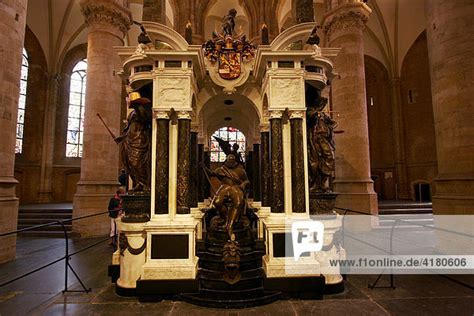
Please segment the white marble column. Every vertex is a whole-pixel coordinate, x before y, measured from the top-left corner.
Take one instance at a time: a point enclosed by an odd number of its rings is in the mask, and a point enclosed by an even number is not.
[[[81,165],[81,175],[74,198],[74,216],[81,216],[100,212],[106,210],[108,200],[119,185],[118,180],[119,152],[118,147],[98,118],[96,114],[99,113],[112,131],[119,136],[122,89],[122,81],[116,72],[121,68],[121,60],[113,48],[124,44],[123,39],[132,21],[130,11],[118,3],[105,0],[82,0],[81,5],[88,29],[88,44],[87,59],[88,65],[85,110],[83,155]],[[94,217],[90,219],[73,222],[73,230],[83,236],[102,235],[109,229],[109,222],[105,215],[101,217]]]
[[[474,64],[473,52],[474,48],[474,2],[467,0],[456,1],[434,0],[425,1],[425,7],[427,26],[427,36],[431,78],[431,86],[436,137],[436,143],[438,167],[438,174],[435,180],[435,193],[433,197],[433,214],[474,214],[474,126],[473,122],[474,112],[473,92]]]
[[[26,18],[27,0],[8,0],[0,2],[0,47],[0,90],[0,159],[0,233],[17,230],[18,208],[19,201],[15,194],[15,187],[18,182],[14,177],[16,130],[18,108],[22,55]],[[8,261],[15,258],[16,246],[16,234],[0,238],[0,263]]]
[[[377,198],[373,188],[373,182],[370,177],[370,166],[368,126],[366,99],[363,37],[363,31],[371,11],[369,7],[362,2],[354,1],[343,1],[343,3],[332,7],[331,11],[327,12],[321,23],[326,34],[326,39],[330,47],[341,48],[340,52],[334,60],[334,69],[341,77],[332,81],[332,97],[333,110],[339,113],[337,121],[339,129],[345,132],[336,136],[336,165],[335,191],[339,193],[336,206],[373,214],[378,213]]]

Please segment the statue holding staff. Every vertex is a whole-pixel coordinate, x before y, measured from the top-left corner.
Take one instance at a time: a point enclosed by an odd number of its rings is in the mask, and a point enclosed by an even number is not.
[[[130,176],[133,182],[134,187],[130,191],[135,192],[150,191],[151,167],[151,139],[152,131],[151,124],[152,120],[151,101],[147,98],[141,97],[139,92],[133,92],[129,94],[127,101],[129,108],[134,110],[127,116],[127,124],[120,136],[114,138],[114,140],[120,147],[120,158],[127,172]]]

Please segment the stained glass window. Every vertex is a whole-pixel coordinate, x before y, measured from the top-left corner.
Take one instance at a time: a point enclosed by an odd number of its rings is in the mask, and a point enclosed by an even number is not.
[[[226,158],[225,154],[220,147],[218,142],[214,138],[214,136],[218,137],[229,142],[232,147],[236,142],[239,146],[239,152],[243,160],[245,160],[246,140],[244,134],[237,129],[232,127],[224,127],[215,131],[212,135],[210,142],[210,154],[211,162],[224,162]]]
[[[28,56],[26,51],[23,47],[22,65],[21,69],[20,86],[20,90],[18,108],[18,110],[16,136],[15,153],[21,154],[22,150],[24,130],[24,124],[26,101],[27,78],[28,76]]]
[[[73,69],[70,82],[69,99],[68,124],[67,125],[66,150],[66,157],[82,157],[83,136],[84,124],[85,97],[86,87],[86,82],[87,60],[83,59],[77,63]]]

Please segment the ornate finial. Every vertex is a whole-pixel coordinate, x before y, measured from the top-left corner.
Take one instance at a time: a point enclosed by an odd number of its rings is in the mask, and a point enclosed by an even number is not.
[[[185,40],[189,43],[187,44],[192,44],[192,25],[190,21],[188,21],[186,25],[185,32]]]
[[[268,45],[269,43],[269,37],[268,28],[266,24],[267,23],[263,23],[261,27],[261,41],[263,45]]]

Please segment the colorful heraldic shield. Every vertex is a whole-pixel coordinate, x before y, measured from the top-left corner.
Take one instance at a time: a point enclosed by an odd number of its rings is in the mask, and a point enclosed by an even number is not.
[[[242,72],[241,68],[242,62],[246,62],[253,59],[255,52],[255,46],[251,43],[247,41],[245,35],[232,36],[228,35],[218,34],[214,31],[213,37],[203,44],[204,53],[207,59],[212,63],[218,62],[218,72],[221,78],[229,80],[238,78]]]
[[[227,52],[221,52],[219,55],[219,66],[218,71],[220,75],[223,79],[234,79],[239,77],[241,72],[241,52],[229,51]]]

